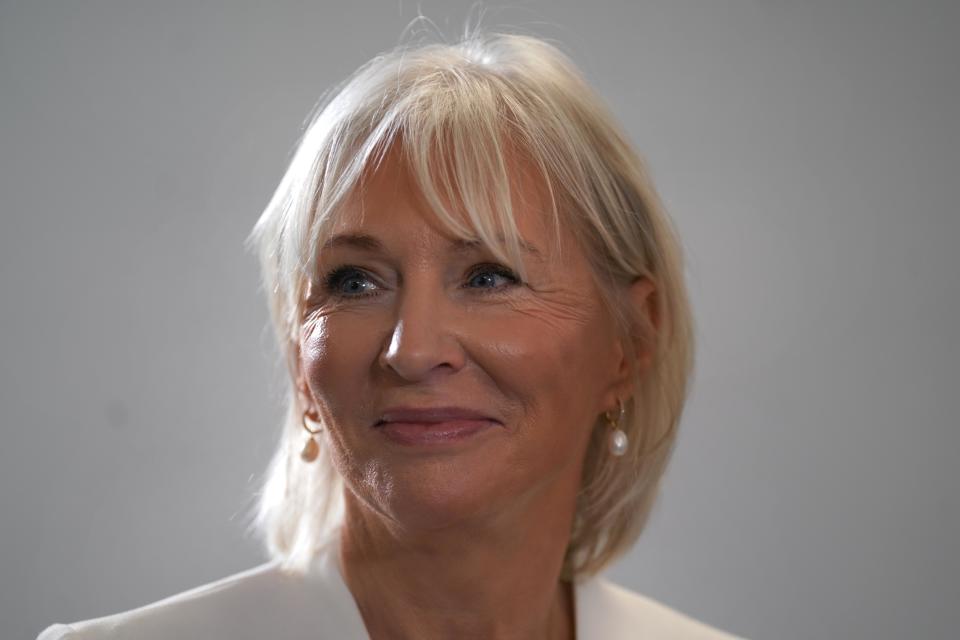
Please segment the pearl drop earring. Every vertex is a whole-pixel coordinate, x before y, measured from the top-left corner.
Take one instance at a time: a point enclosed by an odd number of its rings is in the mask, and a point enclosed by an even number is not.
[[[612,429],[609,435],[608,445],[610,453],[615,456],[621,456],[625,454],[627,450],[629,442],[626,434],[620,427],[624,417],[625,411],[622,401],[618,398],[619,412],[616,422],[609,416],[609,412],[604,412],[604,417],[610,425]]]
[[[314,436],[322,431],[322,427],[315,430],[310,429],[306,423],[307,415],[305,411],[301,418],[302,427],[311,434],[311,435],[302,450],[300,455],[302,460],[309,463],[316,459],[319,453],[319,446]]]

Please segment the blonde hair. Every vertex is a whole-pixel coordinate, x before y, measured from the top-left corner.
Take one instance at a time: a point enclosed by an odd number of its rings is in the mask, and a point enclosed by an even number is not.
[[[554,226],[570,225],[592,265],[601,296],[623,339],[646,341],[654,354],[650,366],[635,378],[622,426],[631,443],[626,456],[612,459],[606,447],[606,429],[594,429],[587,453],[563,570],[565,580],[593,574],[630,548],[645,526],[673,447],[692,368],[692,322],[684,283],[680,245],[642,161],[610,113],[567,56],[550,43],[529,35],[473,32],[454,44],[402,45],[367,62],[321,100],[307,124],[281,182],[247,241],[258,251],[274,329],[290,370],[286,417],[251,526],[261,535],[270,554],[291,571],[305,568],[322,542],[337,529],[343,517],[343,483],[321,441],[321,455],[314,463],[304,464],[298,456],[306,437],[294,379],[297,338],[307,283],[316,280],[317,254],[345,202],[391,147],[400,148],[412,175],[441,222],[458,237],[477,239],[525,278],[511,196],[509,159],[515,151],[533,168],[549,196]],[[626,287],[641,275],[655,282],[656,324],[637,324]],[[458,203],[470,222],[457,217],[448,203]]]

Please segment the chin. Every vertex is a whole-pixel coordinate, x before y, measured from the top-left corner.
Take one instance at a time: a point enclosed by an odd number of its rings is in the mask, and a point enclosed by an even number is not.
[[[415,464],[407,463],[388,467],[382,464],[377,475],[380,481],[373,486],[367,486],[368,498],[383,512],[402,527],[415,530],[436,530],[482,518],[501,507],[510,495],[517,493],[515,489],[502,483],[506,478],[487,460],[477,461],[456,456],[446,459],[424,459]]]

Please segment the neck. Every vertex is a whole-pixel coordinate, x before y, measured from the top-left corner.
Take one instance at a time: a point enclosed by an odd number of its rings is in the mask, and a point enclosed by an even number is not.
[[[391,639],[480,638],[495,640],[573,640],[575,626],[572,584],[558,580],[573,518],[573,505],[568,504],[568,489],[555,492],[555,500],[541,494],[509,513],[433,528],[412,529],[399,526],[360,501],[350,490],[346,490],[346,519],[341,531],[340,556],[344,578],[358,606],[371,640]]]

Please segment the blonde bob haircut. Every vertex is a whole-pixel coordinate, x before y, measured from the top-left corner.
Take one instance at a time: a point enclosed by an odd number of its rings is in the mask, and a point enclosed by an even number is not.
[[[545,40],[527,35],[475,32],[454,43],[405,44],[372,59],[322,97],[307,122],[279,185],[247,240],[259,255],[273,326],[290,374],[283,430],[249,526],[261,537],[270,555],[290,571],[306,570],[317,549],[342,523],[344,484],[320,436],[321,456],[307,464],[298,457],[306,438],[295,377],[303,304],[309,283],[318,281],[317,256],[344,205],[391,148],[397,148],[438,220],[457,237],[478,241],[526,280],[510,189],[511,158],[522,157],[548,195],[554,231],[567,224],[591,263],[601,297],[626,344],[646,344],[652,356],[647,366],[638,369],[636,353],[626,348],[636,373],[622,426],[631,441],[627,454],[617,459],[609,454],[603,416],[599,416],[588,448],[562,575],[566,581],[594,574],[631,547],[646,524],[675,441],[693,362],[692,328],[679,242],[641,159],[613,117],[567,56]],[[655,283],[653,323],[636,321],[627,286],[641,276]]]

